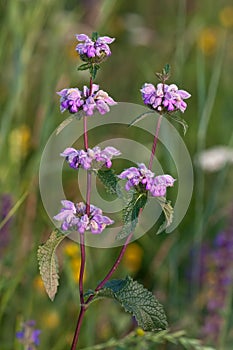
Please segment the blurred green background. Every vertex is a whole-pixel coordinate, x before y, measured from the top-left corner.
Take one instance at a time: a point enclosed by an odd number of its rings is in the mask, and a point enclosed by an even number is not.
[[[78,312],[78,295],[77,278],[80,261],[78,246],[68,240],[59,248],[60,278],[59,292],[53,303],[47,298],[39,276],[36,252],[39,245],[47,239],[52,227],[41,202],[38,184],[38,174],[40,159],[45,145],[50,135],[66,116],[60,113],[57,91],[63,88],[75,86],[80,87],[88,82],[88,73],[76,71],[80,61],[75,51],[77,33],[90,34],[94,31],[117,38],[111,46],[112,56],[103,65],[96,82],[117,101],[142,104],[139,88],[146,82],[156,83],[155,73],[169,62],[172,68],[171,81],[193,94],[184,117],[190,127],[184,139],[194,164],[195,181],[192,201],[184,220],[173,233],[156,236],[153,231],[130,245],[120,268],[113,277],[124,277],[128,272],[156,294],[165,307],[171,329],[187,329],[190,336],[203,337],[206,343],[214,343],[217,349],[232,349],[233,335],[233,315],[231,311],[232,282],[227,287],[227,291],[222,298],[224,306],[219,309],[221,321],[215,338],[211,334],[203,336],[203,329],[208,312],[206,305],[209,298],[218,299],[218,271],[212,266],[211,273],[207,273],[204,283],[200,277],[202,246],[213,241],[218,233],[228,228],[233,235],[232,219],[233,210],[232,195],[232,156],[233,104],[232,94],[233,58],[232,34],[233,22],[233,7],[231,1],[194,0],[136,0],[132,1],[114,0],[0,0],[0,62],[1,66],[0,95],[0,213],[2,222],[0,231],[0,350],[22,349],[14,334],[20,327],[20,322],[30,319],[36,320],[37,328],[42,329],[40,349],[69,350]],[[122,337],[135,327],[131,318],[112,302],[104,301],[92,305],[84,321],[80,343],[83,347],[106,341],[111,337]],[[101,249],[87,248],[86,288],[93,288],[110,266],[119,249]],[[199,165],[197,155],[205,150],[220,145],[225,146],[208,157]],[[222,267],[232,272],[232,249]],[[167,345],[162,349],[173,349]],[[182,129],[177,125],[177,129],[182,133]]]

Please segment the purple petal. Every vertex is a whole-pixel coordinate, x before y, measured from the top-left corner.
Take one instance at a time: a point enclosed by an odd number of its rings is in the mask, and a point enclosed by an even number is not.
[[[115,38],[113,38],[106,36],[102,36],[104,37],[100,37],[96,40],[98,41],[98,40],[107,44],[110,44],[115,41]]]
[[[74,212],[76,211],[74,203],[68,200],[62,200],[61,203],[64,207],[65,209],[72,210]]]
[[[60,154],[60,155],[66,157],[70,155],[71,155],[75,154],[74,155],[78,154],[78,151],[76,149],[72,148],[67,148],[61,153]]]
[[[186,99],[191,97],[191,93],[190,95],[187,91],[183,90],[179,90],[178,92],[181,97],[181,98]]]
[[[76,34],[76,39],[79,41],[91,41],[91,40],[87,35],[83,34]]]

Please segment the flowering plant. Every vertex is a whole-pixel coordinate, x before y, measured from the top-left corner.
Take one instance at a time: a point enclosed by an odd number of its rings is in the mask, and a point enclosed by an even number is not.
[[[90,149],[89,144],[87,126],[88,117],[93,116],[97,113],[104,114],[110,111],[110,107],[117,103],[104,91],[99,89],[99,86],[93,83],[101,63],[111,55],[109,46],[115,39],[105,36],[99,37],[97,33],[92,33],[92,39],[82,33],[76,36],[80,43],[75,48],[84,62],[78,70],[90,70],[90,84],[82,89],[76,88],[63,89],[59,92],[61,112],[67,111],[83,120],[84,149],[67,148],[60,154],[66,161],[71,168],[77,171],[81,168],[85,170],[87,178],[86,197],[86,202],[75,203],[65,199],[61,201],[62,209],[53,217],[59,224],[59,229],[54,230],[47,242],[39,247],[38,256],[40,271],[49,297],[53,300],[57,291],[58,281],[58,275],[55,251],[59,243],[74,230],[79,236],[81,256],[81,263],[79,275],[80,310],[74,335],[71,350],[75,350],[79,338],[81,326],[85,313],[91,302],[104,297],[109,297],[116,300],[129,312],[134,316],[139,326],[145,331],[159,331],[167,328],[166,316],[162,306],[152,293],[130,277],[118,280],[109,280],[119,265],[132,238],[136,227],[144,208],[147,204],[149,196],[156,197],[165,215],[165,223],[159,228],[160,233],[172,223],[173,211],[170,201],[166,199],[167,188],[174,186],[175,180],[170,174],[155,175],[151,170],[158,140],[158,136],[163,116],[169,116],[181,123],[186,128],[186,123],[174,115],[176,111],[184,112],[188,105],[183,101],[191,96],[188,92],[181,90],[174,84],[168,85],[164,82],[169,78],[170,68],[167,64],[161,73],[157,73],[160,83],[156,86],[148,83],[144,84],[141,90],[144,104],[149,107],[148,111],[131,122],[134,124],[149,113],[160,113],[154,137],[148,168],[143,162],[124,170],[120,174],[116,175],[112,168],[112,158],[120,155],[123,151],[110,146],[102,150],[97,145]],[[84,276],[86,257],[85,239],[88,231],[92,234],[101,234],[106,226],[114,224],[113,220],[103,214],[102,210],[91,203],[91,183],[93,174],[97,175],[100,180],[110,192],[122,198],[128,198],[126,193],[132,193],[131,199],[123,203],[122,215],[123,227],[117,235],[116,239],[124,239],[120,253],[105,277],[98,283],[95,289],[84,293]],[[126,181],[124,189],[119,189],[119,180]]]

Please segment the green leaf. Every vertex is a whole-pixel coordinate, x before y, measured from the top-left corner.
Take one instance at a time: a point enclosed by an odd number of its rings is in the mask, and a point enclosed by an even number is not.
[[[66,236],[66,235],[60,233],[58,229],[55,229],[51,234],[49,239],[43,244],[39,246],[37,254],[39,264],[39,268],[42,279],[47,293],[50,299],[53,301],[56,293],[59,282],[57,258],[55,252],[57,247],[62,241]]]
[[[188,125],[185,120],[178,116],[174,114],[168,113],[166,114],[173,120],[178,123],[182,125],[184,134],[185,135],[187,131],[188,127]]]
[[[155,111],[150,111],[143,113],[134,119],[128,126],[130,127],[134,125],[138,122],[146,117],[146,115],[153,113],[155,113]]]
[[[92,64],[90,67],[90,73],[93,80],[96,78],[97,71],[101,68],[100,67],[98,64]]]
[[[174,211],[172,205],[171,207],[171,202],[165,199],[167,198],[164,197],[157,197],[157,199],[163,211],[165,217],[165,221],[164,222],[159,228],[159,229],[156,234],[160,234],[160,233],[168,228],[172,222],[173,218]]]
[[[153,331],[157,330],[166,329],[167,325],[166,316],[162,306],[151,292],[146,289],[139,283],[128,276],[125,280],[112,280],[106,283],[102,289],[96,293],[95,299],[106,297],[114,299],[118,301],[126,311],[132,314],[136,319],[139,327],[146,331]]]
[[[93,32],[92,35],[92,41],[94,41],[94,42],[98,39],[99,35],[98,32]]]
[[[170,72],[170,65],[168,64],[167,63],[164,67],[163,72],[164,70],[164,74],[169,74]]]
[[[107,192],[111,194],[115,194],[118,195],[119,188],[118,187],[118,182],[119,180],[117,176],[112,169],[108,169],[104,170],[101,169],[97,171],[97,175],[99,179],[103,184],[104,185]]]
[[[124,224],[122,230],[117,234],[116,239],[116,240],[120,240],[126,237],[132,232],[134,231],[138,222],[138,217],[140,213],[140,210],[144,208],[147,202],[147,194],[143,193],[134,192],[132,199],[128,202],[126,206],[123,210],[123,222]]]
[[[84,70],[87,70],[91,68],[91,64],[89,63],[85,63],[81,65],[76,69],[82,71]]]

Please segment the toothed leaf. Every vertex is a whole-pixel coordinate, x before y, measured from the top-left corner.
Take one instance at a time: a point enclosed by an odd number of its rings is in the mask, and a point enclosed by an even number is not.
[[[96,293],[95,300],[105,297],[113,299],[118,301],[125,310],[130,313],[135,317],[139,327],[146,331],[151,331],[165,329],[167,328],[167,322],[165,313],[162,306],[151,292],[146,289],[139,283],[128,276],[123,280],[112,280],[106,283],[102,289]]]
[[[56,228],[51,234],[48,240],[44,244],[40,245],[38,249],[37,256],[39,264],[39,269],[46,291],[50,299],[53,301],[59,284],[58,279],[59,281],[58,269],[57,258],[55,253],[58,246],[67,235],[61,234]]]
[[[118,184],[118,178],[112,169],[103,170],[99,169],[101,170],[98,170],[97,175],[99,179],[103,184],[104,185],[107,192],[111,194],[118,194],[118,189],[119,191]]]

